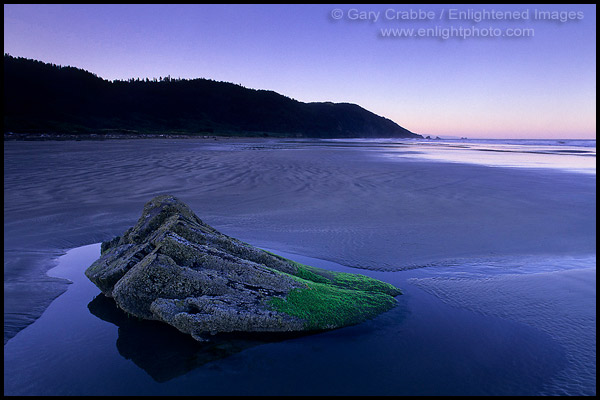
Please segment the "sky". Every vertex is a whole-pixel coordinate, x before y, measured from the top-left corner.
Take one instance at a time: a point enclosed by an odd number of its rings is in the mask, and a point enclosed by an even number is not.
[[[271,90],[303,102],[333,101],[355,103],[416,133],[446,137],[491,138],[535,138],[596,139],[596,5],[519,5],[405,5],[314,4],[304,5],[132,5],[108,4],[56,5],[4,4],[4,52],[15,56],[82,68],[108,80],[152,77],[203,78],[236,83],[249,88]]]

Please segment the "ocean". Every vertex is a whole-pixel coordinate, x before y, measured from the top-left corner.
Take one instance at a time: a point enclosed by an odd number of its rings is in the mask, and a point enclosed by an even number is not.
[[[490,166],[518,168],[544,168],[592,174],[596,174],[596,140],[588,139],[545,139],[434,139],[425,140],[421,139],[400,140],[396,139],[332,139],[333,144],[343,142],[364,145],[384,145],[391,150],[386,154],[390,157],[409,157],[418,160],[435,160],[448,162],[467,163]]]

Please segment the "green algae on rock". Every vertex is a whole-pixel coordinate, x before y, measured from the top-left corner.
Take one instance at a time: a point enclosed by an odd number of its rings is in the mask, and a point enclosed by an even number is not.
[[[187,205],[169,194],[156,197],[147,203],[138,222],[121,236],[101,244],[101,256],[84,273],[107,297],[112,297],[121,309],[139,318],[162,321],[199,340],[204,340],[206,335],[222,332],[291,332],[333,329],[362,322],[394,307],[401,291],[392,285],[363,275],[334,272],[304,265],[247,244],[223,234],[201,221]]]

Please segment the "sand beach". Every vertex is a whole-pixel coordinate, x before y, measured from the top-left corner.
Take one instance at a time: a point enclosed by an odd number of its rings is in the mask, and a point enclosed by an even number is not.
[[[595,174],[574,172],[564,169],[499,167],[419,157],[422,145],[408,141],[384,142],[254,139],[222,139],[186,140],[155,139],[91,141],[4,142],[4,327],[5,349],[68,288],[70,280],[46,274],[68,250],[110,239],[134,224],[145,202],[159,194],[173,194],[187,203],[199,217],[222,232],[262,248],[283,252],[291,257],[306,257],[401,285],[408,299],[421,299],[408,308],[412,316],[429,301],[457,312],[499,319],[547,339],[547,348],[561,348],[564,354],[558,370],[546,371],[527,392],[558,394],[595,394],[595,281],[596,221]],[[591,369],[593,374],[572,382],[573,375]],[[363,388],[366,393],[376,386],[372,382]],[[556,320],[552,323],[542,323],[540,318]],[[528,307],[532,313],[516,312]],[[467,388],[463,393],[481,393]],[[418,393],[416,386],[406,393]],[[503,325],[499,332],[511,331]]]

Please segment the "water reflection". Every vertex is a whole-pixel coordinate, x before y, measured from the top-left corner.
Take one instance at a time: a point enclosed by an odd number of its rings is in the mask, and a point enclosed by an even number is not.
[[[547,145],[535,142],[524,142],[520,144],[497,142],[467,142],[461,143],[450,141],[442,141],[433,143],[423,142],[416,143],[401,150],[391,147],[381,154],[386,157],[397,158],[411,157],[411,158],[449,162],[476,164],[495,167],[555,169],[579,173],[596,174],[596,152],[595,147],[583,146]],[[419,152],[411,152],[406,149],[417,148]]]
[[[252,333],[220,334],[212,336],[209,341],[200,342],[168,325],[157,321],[140,320],[127,314],[116,306],[114,300],[99,293],[88,305],[88,309],[94,316],[118,326],[118,337],[116,345],[121,356],[132,361],[152,377],[156,382],[165,382],[184,374],[206,363],[228,357],[249,348],[263,344],[270,343],[307,335],[307,333]]]

